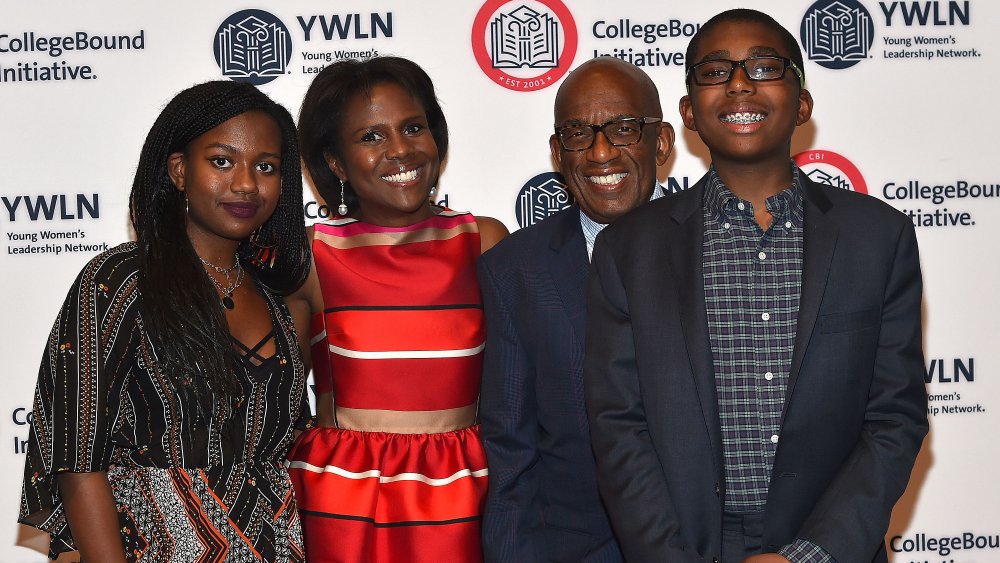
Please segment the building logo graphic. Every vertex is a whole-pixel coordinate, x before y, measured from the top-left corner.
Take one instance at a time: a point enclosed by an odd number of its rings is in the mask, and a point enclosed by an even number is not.
[[[815,182],[866,194],[868,193],[866,182],[860,171],[850,160],[835,152],[824,150],[809,150],[795,155],[793,159],[800,168],[809,178]]]
[[[848,68],[869,57],[869,52],[874,40],[873,20],[866,8],[856,0],[819,0],[808,9],[801,23],[800,38],[809,59],[826,68],[835,69],[843,69]]]
[[[573,202],[572,197],[566,189],[563,177],[559,174],[554,172],[546,172],[533,177],[524,185],[517,196],[515,214],[519,227],[523,228],[539,222],[549,216],[569,207]]]
[[[253,9],[248,9],[235,13],[222,22],[216,33],[214,43],[214,55],[223,75],[233,80],[258,85],[265,84],[286,73],[287,66],[292,56],[291,38],[288,30],[280,19],[265,11]]]
[[[506,88],[517,91],[534,91],[550,86],[567,72],[575,57],[578,41],[576,26],[569,9],[559,0],[516,1],[506,0],[489,0],[482,5],[474,21],[472,32],[472,47],[477,62],[484,73],[494,82]]]

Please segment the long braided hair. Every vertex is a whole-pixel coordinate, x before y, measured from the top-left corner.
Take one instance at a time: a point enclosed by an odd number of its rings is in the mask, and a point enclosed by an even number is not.
[[[130,197],[130,214],[137,241],[139,260],[138,280],[142,321],[161,366],[179,389],[192,389],[203,410],[217,404],[222,418],[227,418],[232,402],[243,393],[236,377],[238,362],[224,314],[219,306],[216,292],[186,233],[186,197],[168,177],[167,160],[172,153],[185,152],[189,144],[201,135],[228,120],[248,111],[263,111],[274,119],[282,133],[281,188],[276,210],[252,237],[240,245],[236,255],[248,274],[273,293],[288,294],[301,286],[310,268],[310,253],[304,227],[300,160],[294,123],[288,111],[251,85],[229,81],[214,81],[196,85],[177,94],[165,107],[152,126],[143,145]],[[196,385],[180,385],[195,380]]]

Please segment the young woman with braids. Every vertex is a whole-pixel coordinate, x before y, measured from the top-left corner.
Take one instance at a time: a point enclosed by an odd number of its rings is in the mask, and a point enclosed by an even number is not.
[[[137,239],[100,254],[85,267],[73,285],[50,333],[37,384],[26,466],[20,521],[51,533],[50,555],[79,548],[84,562],[247,561],[302,561],[301,532],[284,460],[296,424],[307,415],[304,365],[294,325],[308,325],[308,313],[294,319],[281,296],[299,288],[309,271],[310,254],[303,226],[300,164],[293,121],[287,111],[250,85],[221,80],[197,85],[174,96],[156,120],[143,146],[130,198],[131,218]]]
[[[429,76],[411,60],[381,56],[363,61],[343,60],[330,65],[316,76],[306,95],[298,121],[303,157],[313,182],[331,207],[341,206],[338,218],[315,226],[313,246],[316,276],[308,287],[322,294],[312,300],[323,309],[313,354],[320,427],[303,432],[289,456],[310,562],[474,563],[481,560],[480,520],[487,480],[486,460],[475,421],[485,332],[475,266],[480,254],[507,233],[498,221],[431,205],[430,201],[448,145],[448,128]]]

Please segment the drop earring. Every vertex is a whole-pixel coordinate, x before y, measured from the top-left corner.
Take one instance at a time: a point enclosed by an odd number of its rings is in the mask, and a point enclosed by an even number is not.
[[[270,240],[265,242],[263,232],[263,224],[252,233],[247,242],[252,253],[249,260],[251,264],[261,269],[273,267],[277,256],[277,245],[276,235],[270,231]]]
[[[338,208],[338,214],[342,216],[346,216],[348,209],[345,198],[345,183],[343,179],[340,179],[340,194],[341,202]]]

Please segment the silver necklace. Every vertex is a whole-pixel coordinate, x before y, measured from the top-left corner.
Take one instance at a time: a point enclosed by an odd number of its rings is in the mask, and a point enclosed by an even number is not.
[[[231,295],[240,287],[244,277],[244,271],[239,261],[238,256],[234,256],[234,265],[228,268],[222,268],[198,256],[205,267],[210,267],[225,277],[226,281],[225,287],[211,274],[207,275],[213,284],[223,295],[221,299],[221,303],[227,310],[233,310],[235,305]],[[233,280],[231,275],[234,270],[236,271],[235,280]]]

